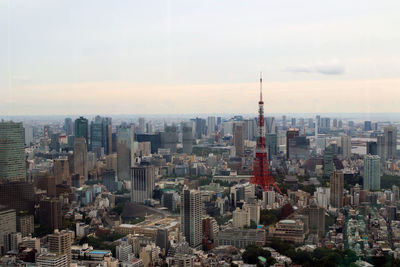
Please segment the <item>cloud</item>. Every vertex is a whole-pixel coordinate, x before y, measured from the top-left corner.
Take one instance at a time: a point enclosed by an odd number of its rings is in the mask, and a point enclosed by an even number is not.
[[[314,64],[308,65],[303,64],[301,65],[294,66],[290,66],[285,69],[285,71],[289,72],[298,73],[317,73],[327,75],[341,75],[345,73],[345,70],[343,65],[336,61],[331,61],[329,62],[319,62]]]

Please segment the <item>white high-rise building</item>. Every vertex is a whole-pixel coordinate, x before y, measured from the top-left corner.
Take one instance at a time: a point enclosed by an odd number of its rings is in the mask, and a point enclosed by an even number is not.
[[[243,209],[248,212],[249,220],[255,222],[253,223],[259,224],[260,220],[260,207],[258,203],[246,203],[243,205]]]
[[[122,242],[120,245],[116,246],[116,256],[118,260],[123,261],[128,261],[129,257],[129,256],[133,251],[132,245],[127,243],[128,242]]]
[[[363,189],[366,190],[380,190],[381,170],[381,161],[380,163],[381,158],[379,156],[375,155],[366,155],[364,158],[364,168],[363,185]]]
[[[181,195],[181,228],[184,236],[191,247],[197,247],[201,246],[202,242],[202,208],[201,195],[200,191],[194,190],[184,189]]]
[[[41,267],[65,267],[69,266],[67,259],[67,255],[65,254],[48,253],[46,254],[42,254],[37,257],[36,262],[36,266]]]
[[[327,209],[329,204],[330,198],[330,188],[326,187],[317,187],[315,193],[314,191],[314,196],[317,202],[317,205],[320,207]]]
[[[241,209],[238,206],[233,212],[233,226],[235,227],[242,228],[250,225],[250,218],[249,214],[247,210]]]

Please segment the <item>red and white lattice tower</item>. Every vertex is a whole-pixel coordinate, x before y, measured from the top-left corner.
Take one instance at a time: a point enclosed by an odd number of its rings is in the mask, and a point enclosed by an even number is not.
[[[272,189],[272,185],[280,194],[281,191],[274,180],[271,174],[268,162],[268,158],[267,153],[265,137],[264,112],[264,103],[262,99],[262,78],[260,75],[260,91],[259,112],[258,120],[257,137],[257,141],[255,157],[253,167],[253,171],[252,176],[250,179],[250,183],[260,186],[264,191],[268,191]]]

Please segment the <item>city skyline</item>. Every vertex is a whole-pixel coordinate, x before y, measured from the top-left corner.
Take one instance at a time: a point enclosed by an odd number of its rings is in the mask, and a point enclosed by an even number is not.
[[[0,3],[0,30],[8,41],[0,43],[0,70],[5,74],[0,77],[0,102],[0,113],[6,115],[81,114],[137,114],[254,113],[254,100],[258,93],[257,84],[259,71],[264,73],[266,113],[308,112],[315,113],[338,112],[400,112],[395,99],[400,98],[399,52],[400,39],[394,28],[400,21],[396,11],[399,3],[392,1],[381,3],[359,1],[326,3],[310,0],[307,7],[287,1],[276,3],[251,2],[245,4],[239,1],[190,3],[167,1],[160,4],[136,2],[110,5],[99,0],[95,4],[79,2],[79,10],[75,12],[75,5],[69,1],[54,3],[47,1],[32,4],[26,1],[9,1]]]

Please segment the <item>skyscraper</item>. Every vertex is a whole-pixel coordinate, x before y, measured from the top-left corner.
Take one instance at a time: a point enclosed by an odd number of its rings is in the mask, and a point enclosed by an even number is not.
[[[123,123],[117,130],[117,174],[119,180],[130,180],[130,169],[132,165],[132,158],[134,153],[133,148],[134,136],[133,127],[130,127]]]
[[[371,131],[372,129],[372,125],[371,121],[364,121],[364,131]]]
[[[177,151],[178,136],[177,127],[174,125],[170,125],[172,126],[165,126],[165,131],[160,133],[161,135],[161,145],[163,148],[170,149],[171,154],[172,153],[176,153]]]
[[[321,118],[320,121],[320,127],[319,125],[320,131],[325,133],[329,131],[330,131],[330,118]]]
[[[71,118],[65,118],[64,125],[64,131],[65,129],[66,136],[72,135],[73,133],[73,123]]]
[[[70,184],[70,177],[69,166],[69,162],[67,158],[58,158],[60,159],[55,159],[53,165],[53,169],[55,180],[56,185],[66,183],[66,184]]]
[[[140,119],[139,117],[139,123],[138,132],[139,134],[143,134],[146,133],[146,129],[145,118],[141,117]]]
[[[378,151],[377,146],[377,142],[370,141],[366,143],[366,154],[377,155]]]
[[[384,147],[385,159],[389,159],[396,158],[397,144],[397,128],[393,126],[387,126],[385,127],[384,128]]]
[[[88,133],[88,121],[87,119],[83,117],[80,117],[75,120],[74,128],[75,138],[80,138],[78,137],[85,138],[86,142],[86,144],[89,144]]]
[[[344,182],[344,175],[342,171],[334,171],[331,173],[330,184],[330,205],[335,208],[339,208],[339,209],[343,207],[343,202]]]
[[[152,194],[155,186],[155,172],[154,167],[150,166],[137,166],[132,168],[131,169],[131,183],[132,187],[131,194],[131,201],[138,203],[144,203],[145,200],[152,198]]]
[[[341,139],[341,144],[342,154],[344,159],[347,159],[351,157],[351,151],[352,147],[351,142],[351,137],[349,136],[342,136]]]
[[[80,176],[84,177],[85,182],[88,178],[88,161],[87,144],[85,138],[81,137],[79,137],[74,139],[74,173],[78,173]]]
[[[102,144],[103,138],[103,125],[102,120],[100,116],[96,116],[94,121],[91,122],[90,127],[90,137],[91,135],[90,141],[90,145],[91,151],[95,153],[98,159],[102,154],[102,152],[103,142]]]
[[[202,210],[201,195],[199,191],[195,190],[183,189],[181,196],[181,228],[184,236],[191,247],[197,247],[201,246],[202,242]]]
[[[212,137],[215,133],[215,116],[209,116],[207,120],[207,135],[208,137]]]
[[[59,229],[61,229],[62,225],[62,216],[61,203],[58,199],[54,198],[48,198],[42,199],[39,204],[40,205],[39,212],[40,224],[49,226],[52,230]]]
[[[256,126],[257,124],[256,119],[247,119],[243,121],[244,123],[244,136],[245,140],[254,140],[256,132]]]
[[[25,143],[24,130],[22,123],[9,122],[1,121],[0,124],[0,182],[26,181],[25,155],[24,144]]]
[[[243,122],[235,122],[233,125],[233,141],[235,148],[236,152],[236,156],[240,157],[244,155],[244,127]]]
[[[267,133],[266,136],[266,145],[269,159],[271,159],[272,154],[273,155],[277,155],[278,153],[278,141],[277,134],[275,133]]]
[[[189,124],[190,123],[184,123],[182,129],[182,137],[183,149],[183,153],[188,154],[192,154],[193,139],[193,135],[192,128]]]
[[[381,172],[381,167],[380,157],[376,155],[366,155],[364,158],[364,168],[363,185],[363,189],[366,190],[380,190]]]
[[[273,117],[265,117],[266,134],[272,133],[276,133],[276,127],[275,118]]]
[[[24,127],[25,146],[28,147],[30,146],[33,141],[33,128],[31,127]]]
[[[201,118],[196,118],[195,120],[195,124],[196,136],[194,136],[198,139],[201,139],[202,137],[206,132],[206,120]]]
[[[286,115],[283,115],[282,118],[282,129],[285,130],[287,129],[287,126]]]
[[[290,146],[289,144],[291,139],[293,139],[297,136],[299,136],[299,130],[296,129],[296,128],[292,128],[288,130],[286,134],[286,156],[289,160],[290,156]]]

